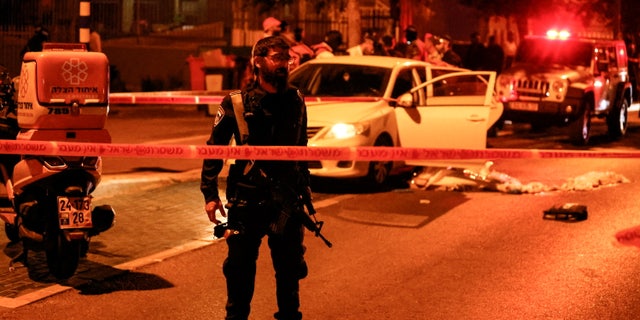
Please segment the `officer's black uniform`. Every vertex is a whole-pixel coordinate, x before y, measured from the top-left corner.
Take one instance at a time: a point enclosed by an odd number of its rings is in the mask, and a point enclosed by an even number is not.
[[[272,196],[264,185],[254,189],[239,187],[238,182],[246,182],[247,178],[255,178],[261,181],[251,181],[247,184],[279,181],[292,182],[293,177],[302,178],[304,185],[309,186],[309,174],[306,162],[276,160],[272,161],[256,161],[250,173],[263,172],[262,177],[244,177],[243,173],[248,160],[236,160],[229,173],[226,194],[230,207],[228,211],[228,220],[230,228],[238,230],[239,234],[233,235],[226,239],[229,248],[228,256],[223,265],[223,271],[227,281],[228,302],[226,306],[228,319],[247,319],[253,294],[257,260],[261,239],[267,234],[276,278],[278,311],[274,316],[278,319],[301,319],[302,315],[298,310],[299,306],[298,281],[306,276],[307,271],[303,256],[305,248],[303,244],[303,229],[300,223],[290,218],[282,234],[274,234],[268,226],[277,218],[278,213],[270,203]],[[306,106],[300,93],[295,88],[288,88],[283,93],[271,94],[266,92],[255,83],[250,85],[241,92],[245,108],[245,118],[249,128],[248,144],[256,146],[306,146],[307,142],[306,130],[307,125]],[[227,145],[234,134],[237,144],[241,146],[240,135],[234,113],[231,95],[240,93],[235,92],[223,98],[208,145]],[[205,198],[206,203],[218,199],[218,176],[223,166],[223,159],[206,159],[203,164],[201,190]]]

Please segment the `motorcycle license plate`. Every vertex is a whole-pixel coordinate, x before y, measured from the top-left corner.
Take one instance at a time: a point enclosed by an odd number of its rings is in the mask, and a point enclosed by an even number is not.
[[[91,205],[91,197],[65,197],[61,196],[56,199],[58,199],[58,206],[59,224],[61,229],[80,228],[92,228],[91,211],[90,209]]]

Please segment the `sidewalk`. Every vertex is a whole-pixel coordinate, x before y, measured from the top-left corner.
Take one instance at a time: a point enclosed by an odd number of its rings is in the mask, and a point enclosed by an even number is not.
[[[95,279],[103,279],[181,252],[213,243],[212,226],[203,211],[203,201],[199,189],[199,169],[180,173],[158,174],[143,173],[104,176],[103,180],[94,194],[94,205],[111,204],[116,212],[116,222],[113,228],[93,238],[87,258],[81,261],[75,276],[66,281],[58,281],[47,273],[45,252],[29,252],[30,267],[26,268],[21,265],[11,273],[8,268],[11,258],[21,253],[21,244],[13,244],[9,243],[4,232],[0,232],[0,241],[3,245],[4,254],[0,254],[0,307],[17,307]]]

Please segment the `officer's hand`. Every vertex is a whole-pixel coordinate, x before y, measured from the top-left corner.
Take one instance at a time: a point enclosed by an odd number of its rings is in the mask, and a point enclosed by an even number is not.
[[[208,202],[205,206],[205,210],[208,216],[210,221],[216,224],[216,225],[221,223],[221,221],[217,219],[216,215],[216,211],[220,211],[221,215],[226,218],[226,212],[221,200],[218,200],[220,199]]]

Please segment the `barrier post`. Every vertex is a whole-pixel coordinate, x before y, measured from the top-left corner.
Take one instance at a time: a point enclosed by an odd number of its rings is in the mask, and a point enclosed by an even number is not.
[[[79,4],[79,19],[78,23],[79,29],[79,42],[87,45],[90,41],[90,0],[81,0]]]

